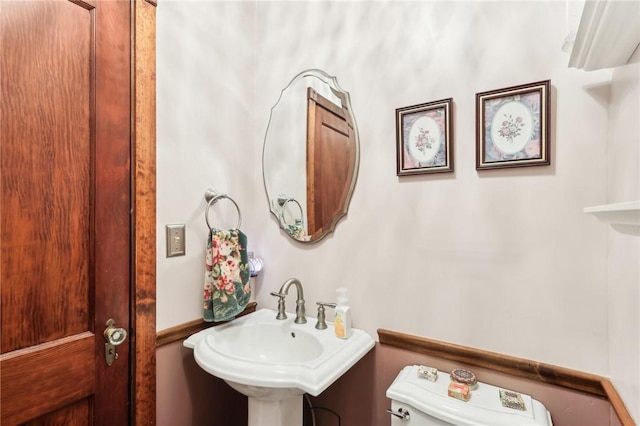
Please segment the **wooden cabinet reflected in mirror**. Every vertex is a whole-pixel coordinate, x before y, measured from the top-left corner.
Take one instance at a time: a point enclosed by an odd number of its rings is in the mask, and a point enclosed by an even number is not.
[[[348,93],[339,88],[336,79],[319,70],[308,70],[297,75],[283,91],[279,100],[272,109],[263,152],[263,175],[271,212],[287,235],[300,242],[316,242],[334,230],[339,219],[347,213],[349,203],[356,181],[359,158],[359,144],[356,124],[351,109]]]

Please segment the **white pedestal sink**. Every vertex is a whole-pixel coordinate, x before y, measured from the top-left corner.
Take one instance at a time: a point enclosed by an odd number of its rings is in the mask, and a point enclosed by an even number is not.
[[[229,385],[249,397],[249,426],[302,426],[302,399],[305,392],[316,397],[347,371],[370,350],[374,347],[374,340],[363,330],[354,329],[350,338],[345,340],[335,337],[332,326],[324,330],[315,329],[316,319],[308,318],[307,324],[294,324],[295,314],[288,314],[287,320],[276,320],[276,311],[269,309],[262,309],[222,325],[204,330],[191,336],[184,341],[184,346],[194,350],[194,357],[198,365],[209,373],[226,381]]]

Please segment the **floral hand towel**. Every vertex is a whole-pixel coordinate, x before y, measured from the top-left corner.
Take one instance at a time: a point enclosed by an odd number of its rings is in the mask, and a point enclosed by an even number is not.
[[[250,274],[247,252],[247,237],[238,229],[233,229],[226,231],[211,229],[208,236],[205,265],[204,300],[204,320],[208,322],[229,320],[244,310],[249,301],[251,293],[249,282]]]

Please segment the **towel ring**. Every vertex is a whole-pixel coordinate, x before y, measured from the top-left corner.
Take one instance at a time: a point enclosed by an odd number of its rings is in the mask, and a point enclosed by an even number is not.
[[[279,199],[278,197],[278,203],[282,208],[280,213],[280,217],[283,224],[287,224],[288,225],[285,219],[284,214],[285,208],[287,204],[291,202],[295,203],[298,207],[300,212],[300,223],[304,222],[304,213],[303,209],[301,205],[296,199],[292,198],[284,198],[280,197]]]
[[[221,199],[227,199],[231,201],[235,207],[237,211],[238,215],[238,223],[236,228],[238,229],[240,228],[242,219],[240,210],[236,202],[231,198],[225,194],[221,194],[217,195],[213,195],[208,201],[205,216],[206,223],[209,229],[214,230],[210,224],[209,219],[209,210],[211,206]],[[206,196],[212,194],[208,191],[204,198],[209,198]]]

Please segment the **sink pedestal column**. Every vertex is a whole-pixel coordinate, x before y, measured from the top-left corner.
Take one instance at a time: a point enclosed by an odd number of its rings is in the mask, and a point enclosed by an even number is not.
[[[288,398],[276,400],[268,400],[251,397],[248,398],[248,426],[301,426],[303,422],[303,395],[296,395]]]

